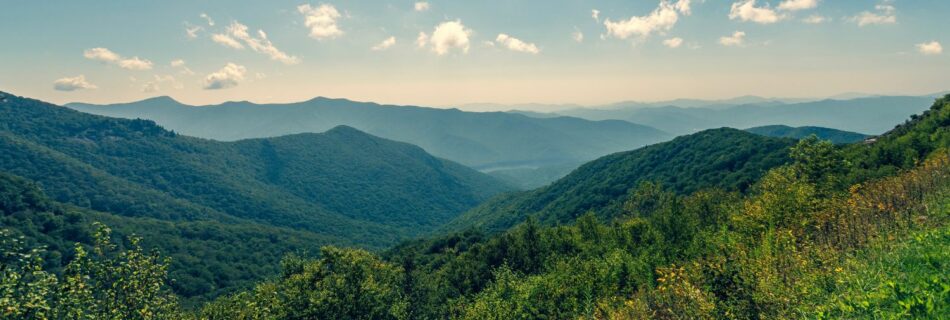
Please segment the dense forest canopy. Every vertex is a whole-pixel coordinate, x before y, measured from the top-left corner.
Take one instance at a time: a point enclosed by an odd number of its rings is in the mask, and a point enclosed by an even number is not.
[[[624,200],[640,182],[658,182],[665,188],[680,194],[687,194],[707,188],[718,187],[728,191],[745,191],[768,170],[788,162],[788,148],[794,144],[795,140],[770,138],[728,128],[708,130],[635,150],[609,155],[583,165],[567,176],[548,186],[531,191],[499,196],[458,217],[443,229],[450,230],[462,230],[472,227],[479,227],[488,230],[502,230],[521,222],[531,214],[544,223],[568,222],[589,211],[595,212],[600,218],[608,219],[618,216]]]
[[[938,318],[950,312],[950,254],[950,98],[936,100],[931,109],[870,142],[841,146],[811,136],[797,142],[775,139],[783,161],[766,169],[744,188],[714,185],[685,189],[664,186],[664,179],[632,180],[614,214],[603,216],[595,210],[551,225],[533,215],[513,227],[491,235],[475,229],[402,243],[378,255],[361,249],[325,247],[317,259],[289,255],[282,260],[279,274],[247,290],[225,296],[192,310],[182,309],[168,289],[167,261],[140,248],[138,238],[127,238],[124,248],[113,244],[108,227],[93,225],[94,234],[77,247],[61,273],[44,270],[46,254],[19,241],[1,241],[5,268],[0,276],[0,310],[10,319],[55,318],[80,314],[95,317],[161,319],[436,319],[447,318],[470,319],[598,319],[685,318],[693,319],[852,318]],[[1,198],[12,203],[10,212],[46,212],[45,216],[70,216],[43,200],[42,194],[22,178],[8,177],[1,180],[15,190]],[[722,129],[697,136],[746,135],[742,131]]]
[[[771,125],[745,129],[745,131],[766,136],[775,137],[783,137],[799,139],[805,138],[809,136],[814,135],[820,139],[830,141],[837,144],[842,144],[853,143],[862,141],[868,137],[868,135],[829,128],[809,126],[797,127],[792,127],[781,125]]]
[[[497,193],[512,189],[507,184],[451,161],[437,158],[414,146],[374,137],[349,127],[338,127],[321,134],[308,134],[227,142],[218,142],[179,135],[146,120],[124,120],[86,114],[34,100],[5,94],[0,107],[0,172],[32,182],[55,202],[77,207],[60,211],[86,218],[86,222],[107,220],[116,231],[140,234],[146,248],[159,248],[174,258],[169,272],[181,281],[174,290],[185,297],[212,296],[275,273],[280,256],[292,252],[315,253],[321,245],[331,244],[379,249],[430,230]],[[43,236],[61,239],[60,243],[44,242],[55,252],[67,251],[80,232]],[[75,227],[76,219],[66,219]]]

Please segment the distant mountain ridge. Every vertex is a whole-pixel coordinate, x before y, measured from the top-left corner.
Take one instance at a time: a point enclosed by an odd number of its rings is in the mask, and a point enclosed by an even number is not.
[[[556,114],[578,117],[593,120],[617,119],[650,126],[677,135],[694,133],[702,130],[721,127],[746,128],[769,125],[806,126],[825,127],[868,134],[880,134],[892,128],[893,124],[921,111],[935,99],[937,95],[911,96],[877,96],[858,94],[842,96],[850,99],[827,99],[821,100],[799,99],[769,99],[757,97],[742,97],[720,101],[692,100],[677,100],[654,103],[623,103],[593,108],[582,108],[556,111]],[[530,116],[545,117],[551,116],[523,113]]]
[[[302,102],[283,104],[255,104],[247,102],[229,102],[217,105],[196,107],[182,104],[166,96],[136,102],[104,106],[74,103],[66,106],[83,112],[130,119],[139,118],[152,120],[169,129],[188,135],[225,141],[276,136],[309,132],[322,132],[339,125],[346,125],[380,137],[415,144],[432,154],[481,170],[491,170],[498,167],[525,166],[539,167],[578,163],[614,152],[627,150],[669,139],[669,135],[656,129],[619,120],[593,121],[564,116],[542,119],[501,112],[465,112],[454,109],[441,109],[407,106],[391,106],[337,99],[317,98]]]
[[[839,130],[830,128],[806,126],[800,127],[792,127],[781,125],[770,125],[745,129],[745,131],[771,137],[782,137],[800,139],[807,137],[811,135],[815,135],[822,140],[829,140],[837,144],[842,144],[858,142],[863,140],[870,136],[864,134]]]

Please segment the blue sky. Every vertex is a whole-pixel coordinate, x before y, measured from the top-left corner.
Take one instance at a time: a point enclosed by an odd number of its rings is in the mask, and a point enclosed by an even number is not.
[[[386,103],[443,106],[477,102],[601,104],[624,100],[650,101],[678,98],[724,98],[748,94],[775,97],[820,97],[846,92],[890,94],[923,94],[950,89],[950,55],[942,50],[950,41],[950,0],[784,0],[468,1],[328,1],[324,2],[235,0],[225,1],[3,1],[0,13],[0,36],[5,46],[0,52],[0,90],[61,103],[76,101],[103,103],[135,100],[165,94],[187,103],[206,104],[228,101],[287,102],[325,96]]]

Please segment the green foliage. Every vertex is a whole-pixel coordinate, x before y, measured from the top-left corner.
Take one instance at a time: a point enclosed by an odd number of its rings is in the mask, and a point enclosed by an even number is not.
[[[173,260],[170,271],[176,280],[173,288],[190,302],[245,288],[278,271],[277,263],[282,255],[293,252],[311,255],[322,245],[331,244],[380,249],[405,238],[425,232],[508,187],[490,177],[449,161],[435,158],[416,146],[377,138],[344,126],[322,133],[228,142],[222,142],[186,137],[163,129],[151,121],[114,119],[82,113],[30,99],[7,96],[0,106],[0,187],[18,192],[4,192],[2,226],[17,229],[29,242],[48,246],[43,264],[57,272],[69,254],[73,242],[91,243],[86,231],[90,221],[102,221],[114,226],[119,233],[144,235],[143,247],[159,249]],[[7,187],[20,182],[16,175],[36,184],[27,188]],[[53,200],[38,201],[34,195],[41,189]],[[69,205],[99,212],[76,209]]]
[[[75,249],[75,256],[66,267],[61,277],[42,269],[41,249],[26,249],[21,237],[15,237],[9,230],[0,230],[0,263],[0,314],[5,319],[178,319],[182,316],[178,311],[177,298],[171,291],[167,283],[167,259],[160,258],[156,253],[146,253],[135,237],[129,238],[129,249],[119,251],[111,238],[111,230],[100,223],[97,227],[91,254],[78,244]]]
[[[609,219],[619,215],[627,195],[641,182],[656,182],[665,188],[680,194],[689,194],[703,189],[720,188],[729,191],[745,191],[768,170],[788,162],[788,148],[794,144],[795,140],[764,137],[739,130],[724,128],[705,131],[635,150],[606,156],[582,166],[566,177],[548,186],[532,191],[498,197],[479,206],[454,219],[443,230],[456,231],[474,227],[483,228],[492,231],[504,230],[523,221],[527,216],[534,215],[543,223],[548,224],[568,222],[589,211],[594,211],[600,218]]]
[[[844,144],[861,142],[869,136],[858,133],[839,130],[828,128],[807,126],[803,127],[792,127],[781,125],[772,125],[750,128],[744,130],[746,131],[764,136],[800,139],[806,138],[813,135],[822,140],[826,140],[836,144]]]
[[[312,261],[297,260],[285,262],[283,276],[277,280],[259,285],[254,291],[221,299],[205,306],[200,312],[200,318],[211,319],[408,319],[408,302],[404,299],[401,285],[403,281],[402,269],[382,261],[375,256],[363,250],[340,249],[332,247],[324,247],[320,259]]]

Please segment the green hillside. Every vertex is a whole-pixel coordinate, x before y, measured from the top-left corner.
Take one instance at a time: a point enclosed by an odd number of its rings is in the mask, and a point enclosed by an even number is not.
[[[939,319],[950,310],[948,286],[950,239],[950,152],[947,140],[950,96],[934,104],[930,112],[881,137],[877,143],[840,148],[827,141],[806,138],[789,148],[789,162],[767,171],[741,194],[716,188],[680,195],[645,183],[626,197],[619,216],[607,222],[590,213],[563,225],[543,226],[534,219],[492,236],[473,231],[405,243],[379,256],[360,250],[328,248],[318,260],[287,259],[282,276],[257,285],[256,289],[221,299],[202,308],[195,316],[202,319],[233,318],[263,319],[334,318],[413,319],[633,319],[656,318],[673,319],[896,318]],[[917,160],[905,166],[865,157],[883,150],[899,151]],[[860,171],[899,166],[900,172],[843,184]],[[867,167],[849,165],[859,160]],[[267,311],[252,306],[269,305]]]
[[[313,251],[321,245],[336,244],[377,249],[429,231],[497,193],[509,190],[509,186],[477,171],[432,156],[416,146],[373,137],[349,127],[338,127],[323,133],[229,142],[220,142],[178,135],[146,120],[124,120],[86,114],[42,102],[1,93],[4,97],[0,106],[0,171],[34,181],[54,201],[117,216],[154,219],[127,223],[142,234],[153,234],[156,229],[174,233],[179,224],[210,233],[221,224],[230,226],[221,230],[233,240],[241,234],[273,240],[273,247],[258,258],[250,250],[238,257],[222,251],[200,259],[176,259],[174,272],[225,264],[264,264],[269,268],[248,268],[245,278],[253,280],[268,274],[281,254],[302,249]],[[186,296],[203,295],[232,287],[232,282],[217,279],[217,273],[208,271],[189,275],[214,284],[209,287],[179,291]],[[145,244],[158,246],[164,237],[150,237]],[[144,221],[164,227],[146,228]],[[278,242],[289,237],[301,240]]]
[[[182,104],[168,97],[159,97],[136,102],[103,106],[77,103],[67,104],[70,108],[89,113],[133,119],[138,118],[153,120],[164,127],[186,135],[226,141],[325,131],[340,125],[350,126],[376,136],[417,145],[434,155],[485,171],[495,171],[512,167],[559,168],[567,164],[573,165],[615,152],[632,149],[671,138],[668,134],[649,127],[618,120],[592,121],[569,117],[558,117],[539,119],[517,114],[498,112],[465,112],[455,109],[442,109],[357,102],[343,99],[317,98],[302,102],[285,104],[257,104],[246,102],[231,102],[210,106],[194,106]],[[560,176],[551,177],[544,170],[515,182],[532,184],[534,180],[552,181]]]
[[[828,140],[837,144],[843,144],[859,142],[863,140],[869,136],[863,134],[839,130],[830,128],[805,126],[801,127],[792,127],[781,125],[771,125],[769,126],[763,126],[745,129],[745,131],[761,135],[772,137],[784,137],[788,138],[801,139],[809,136],[814,135],[823,140]]]
[[[788,161],[788,147],[794,144],[794,140],[770,138],[728,128],[709,130],[631,151],[613,154],[585,164],[567,176],[550,185],[536,190],[497,197],[458,217],[447,226],[445,230],[463,230],[470,227],[479,227],[491,230],[503,230],[533,215],[543,222],[549,223],[570,221],[588,211],[592,210],[602,217],[614,217],[619,213],[624,199],[642,182],[657,182],[664,188],[680,194],[686,194],[707,188],[717,187],[730,191],[744,191],[768,170]]]

